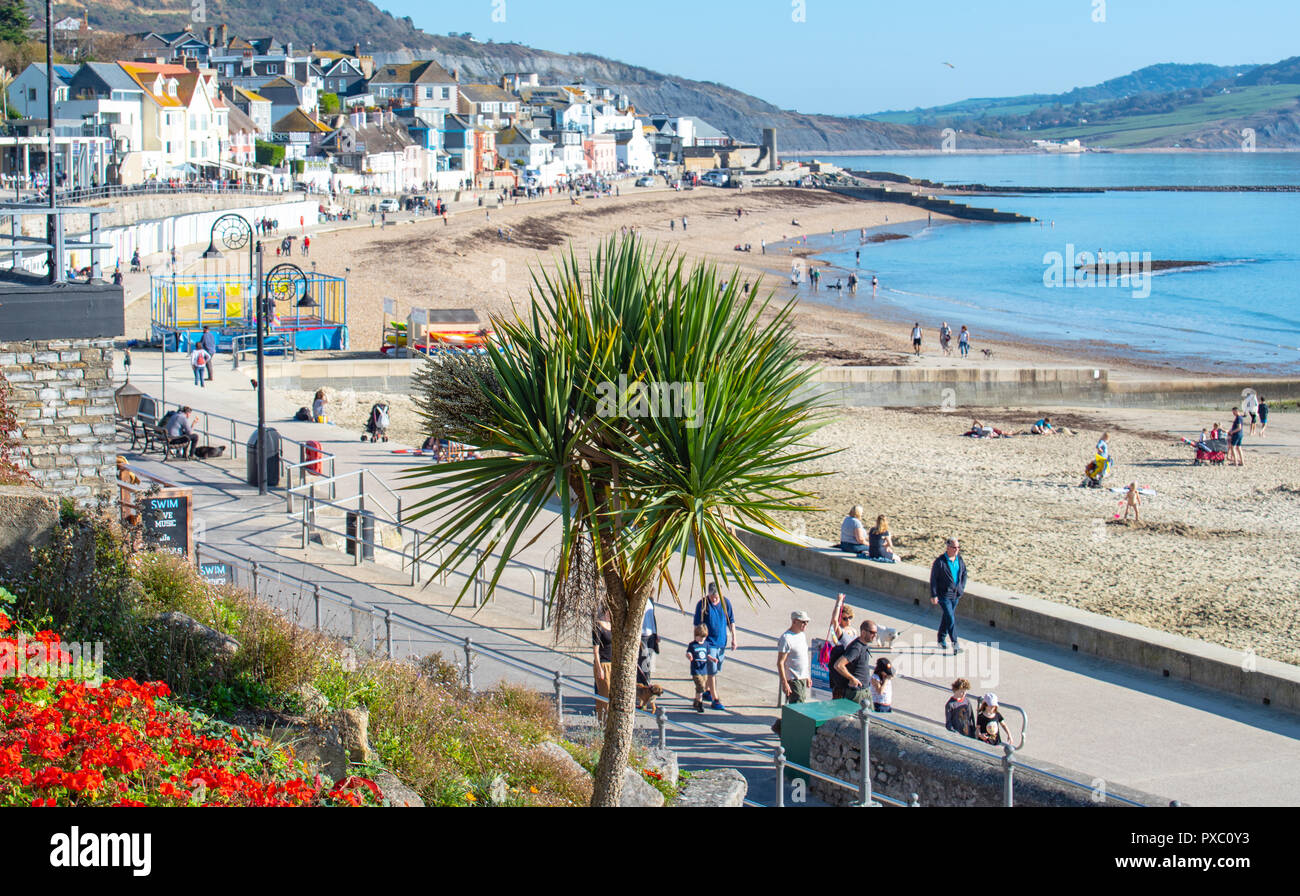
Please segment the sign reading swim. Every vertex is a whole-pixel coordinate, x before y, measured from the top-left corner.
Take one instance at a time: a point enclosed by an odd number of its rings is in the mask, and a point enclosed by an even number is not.
[[[608,381],[597,384],[597,415],[603,418],[642,418],[646,417],[687,418],[687,428],[696,429],[702,424],[703,406],[703,383],[697,382],[628,381],[626,374],[621,374],[617,382]]]

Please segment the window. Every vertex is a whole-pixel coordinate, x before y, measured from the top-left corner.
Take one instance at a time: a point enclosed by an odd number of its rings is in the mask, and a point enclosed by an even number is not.
[[[37,98],[37,90],[34,88],[28,88],[27,93],[27,97],[28,101],[34,102]]]
[[[445,87],[441,89],[441,98],[444,100],[450,100],[450,88]]]

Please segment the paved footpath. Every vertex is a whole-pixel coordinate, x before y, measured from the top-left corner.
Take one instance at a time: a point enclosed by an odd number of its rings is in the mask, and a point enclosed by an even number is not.
[[[1293,760],[1300,737],[1300,716],[1251,704],[1114,663],[1079,655],[1037,640],[1001,633],[998,644],[977,641],[966,620],[965,655],[942,658],[933,646],[937,616],[929,606],[908,608],[878,595],[856,591],[848,596],[859,615],[899,629],[901,637],[889,654],[899,668],[943,686],[959,673],[1028,712],[1030,724],[1021,760],[1032,765],[1036,759],[1077,771],[1084,784],[1098,779],[1198,805],[1294,805],[1300,802],[1300,776],[1294,775]],[[195,489],[197,514],[205,527],[201,543],[229,550],[275,570],[337,588],[360,601],[509,651],[522,659],[584,679],[590,674],[589,645],[581,636],[557,644],[552,632],[539,630],[535,602],[513,594],[500,594],[482,610],[455,604],[457,589],[433,584],[410,588],[406,574],[386,564],[351,565],[351,559],[321,546],[301,551],[301,526],[286,516],[283,496],[260,497],[243,481],[245,461],[159,463],[154,455],[144,465]],[[698,715],[690,709],[691,688],[680,644],[689,640],[690,619],[666,600],[657,606],[660,633],[671,641],[658,658],[657,680],[669,690],[663,701],[671,720],[697,723],[769,755],[778,742],[768,727],[776,715],[775,638],[787,626],[791,609],[802,608],[812,616],[811,636],[824,634],[837,588],[824,580],[793,574],[764,586],[765,607],[736,606],[739,649],[729,656],[721,690],[729,710]],[[365,467],[394,486],[411,459],[390,453],[398,445],[361,443],[353,432],[326,425],[270,420],[285,437],[317,439],[337,455],[340,474]],[[240,378],[222,375],[205,390],[188,383],[184,357],[168,361],[168,400],[246,420],[255,420],[255,392],[230,390]],[[670,732],[669,745],[682,753],[685,767],[731,764],[747,775],[752,799],[770,803],[775,778],[768,761]],[[895,687],[896,720],[931,730],[942,718],[943,690],[902,680]],[[477,676],[480,686],[499,674],[550,691],[550,683],[484,661]],[[515,558],[544,569],[556,539],[549,533]],[[149,393],[157,394],[157,364],[135,370],[131,381]],[[532,594],[535,587],[526,573],[512,570],[503,583]],[[580,716],[590,713],[590,700],[566,693],[566,708]],[[682,604],[689,609],[698,598],[698,585],[687,583]],[[421,650],[432,645],[414,638],[397,650]],[[1021,717],[1010,711],[1008,721],[1018,730]],[[285,600],[297,586],[282,585]]]

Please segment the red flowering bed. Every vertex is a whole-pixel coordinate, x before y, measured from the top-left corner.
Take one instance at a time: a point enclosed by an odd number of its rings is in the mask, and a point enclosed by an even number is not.
[[[381,804],[380,788],[366,778],[350,777],[327,789],[318,776],[307,781],[302,767],[284,751],[244,737],[238,729],[192,716],[169,702],[165,683],[139,683],[131,679],[105,680],[95,687],[74,679],[51,680],[31,675],[16,675],[18,639],[0,635],[0,682],[4,686],[0,718],[0,806],[110,805],[117,806],[356,806]],[[69,658],[59,647],[59,636],[47,630],[26,638],[26,658],[50,666]],[[12,621],[0,611],[0,633],[12,630]]]

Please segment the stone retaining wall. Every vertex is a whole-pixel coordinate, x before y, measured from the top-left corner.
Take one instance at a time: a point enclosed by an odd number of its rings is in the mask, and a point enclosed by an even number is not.
[[[80,338],[0,343],[0,370],[13,389],[9,400],[19,423],[23,465],[38,485],[50,492],[88,504],[109,493],[115,474],[116,441],[112,373],[112,338]]]
[[[870,771],[873,791],[907,802],[914,792],[921,806],[1002,806],[1005,777],[1001,757],[962,750],[940,739],[872,723],[869,729]],[[1014,806],[1123,806],[1117,796],[1148,806],[1168,806],[1170,799],[1114,786],[1104,780],[1035,760],[1029,760],[1035,767],[1085,785],[1082,789],[1018,767],[1014,773]],[[850,783],[859,780],[861,726],[853,717],[841,717],[822,724],[812,740],[810,767]],[[813,778],[810,790],[813,795],[833,805],[846,806],[856,802],[858,793]]]

